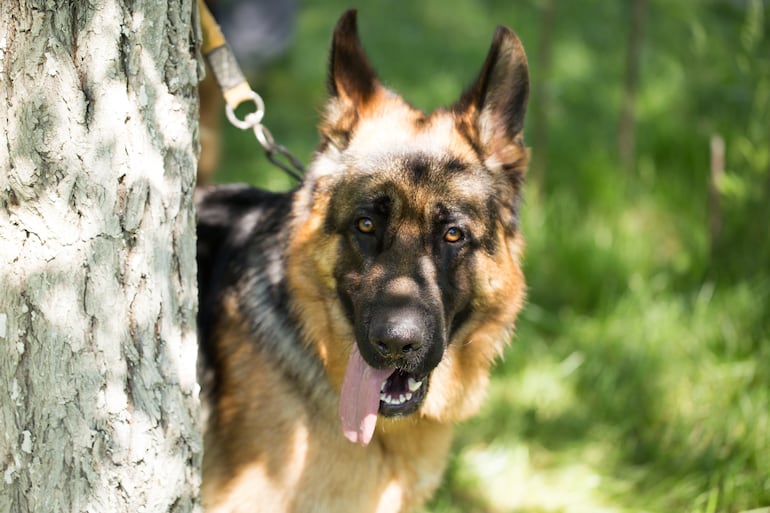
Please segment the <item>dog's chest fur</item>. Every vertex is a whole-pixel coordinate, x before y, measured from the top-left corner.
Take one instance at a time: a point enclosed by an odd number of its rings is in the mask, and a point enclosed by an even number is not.
[[[252,506],[258,504],[261,511],[280,512],[361,512],[394,513],[412,510],[427,499],[440,483],[451,442],[451,426],[422,419],[403,419],[381,422],[371,444],[365,447],[352,444],[340,436],[337,417],[327,406],[336,404],[336,394],[326,384],[318,384],[327,393],[315,395],[320,402],[308,403],[298,391],[296,382],[251,340],[244,340],[248,333],[235,328],[221,334],[223,344],[242,354],[232,359],[226,374],[233,376],[249,375],[249,389],[231,395],[219,405],[215,428],[206,435],[217,438],[216,442],[207,441],[206,446],[216,448],[205,453],[203,493],[211,513],[253,511]],[[224,390],[242,386],[242,382],[220,383]]]

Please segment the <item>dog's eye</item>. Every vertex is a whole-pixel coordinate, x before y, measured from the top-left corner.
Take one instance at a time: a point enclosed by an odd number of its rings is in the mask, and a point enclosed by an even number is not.
[[[375,228],[374,221],[370,218],[366,217],[362,217],[357,221],[356,225],[358,230],[363,233],[368,234],[373,233]]]
[[[463,231],[456,227],[451,227],[444,233],[444,241],[451,243],[455,243],[463,239],[464,235]]]

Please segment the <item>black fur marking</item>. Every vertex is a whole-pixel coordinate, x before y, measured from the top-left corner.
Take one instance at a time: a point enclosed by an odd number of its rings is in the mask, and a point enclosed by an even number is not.
[[[231,185],[202,190],[196,197],[198,246],[199,306],[198,322],[199,326],[200,377],[207,396],[203,399],[215,400],[220,392],[219,349],[216,342],[217,330],[222,328],[222,303],[227,294],[234,294],[238,302],[239,311],[253,341],[270,357],[285,362],[282,366],[294,381],[311,395],[316,394],[317,383],[322,380],[323,371],[318,362],[304,351],[291,348],[302,343],[289,307],[288,287],[286,278],[285,255],[293,193],[273,193],[259,190],[243,185]],[[214,369],[213,377],[207,369]]]
[[[422,182],[431,182],[445,174],[453,174],[465,172],[468,168],[467,164],[462,161],[457,157],[449,156],[445,158],[438,158],[422,153],[418,153],[407,156],[405,161],[404,167],[411,182],[418,185]]]
[[[459,159],[455,157],[450,157],[447,161],[443,163],[443,166],[446,171],[453,173],[459,173],[467,170],[467,165]]]
[[[409,157],[406,162],[405,165],[409,177],[413,183],[418,183],[423,180],[426,179],[430,172],[432,165],[432,160],[429,156],[422,154],[417,154]]]
[[[392,201],[390,197],[383,194],[374,200],[373,205],[375,211],[381,216],[387,218],[390,214],[392,207]]]
[[[474,312],[472,305],[470,303],[462,309],[452,318],[450,331],[450,335],[449,339],[451,340],[458,331],[472,316]]]

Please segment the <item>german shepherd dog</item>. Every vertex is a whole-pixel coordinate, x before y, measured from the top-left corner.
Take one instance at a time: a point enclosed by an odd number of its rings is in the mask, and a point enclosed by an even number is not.
[[[358,36],[355,10],[342,15],[333,34],[328,85],[330,95],[320,126],[320,144],[303,182],[293,191],[277,194],[239,185],[203,189],[197,197],[202,381],[208,412],[203,471],[203,500],[208,512],[405,512],[421,506],[440,483],[451,443],[452,423],[476,413],[484,396],[491,366],[509,339],[526,291],[521,266],[523,243],[517,216],[528,155],[522,133],[529,88],[527,61],[521,43],[511,30],[499,26],[478,77],[453,106],[425,114],[382,85],[367,59]]]

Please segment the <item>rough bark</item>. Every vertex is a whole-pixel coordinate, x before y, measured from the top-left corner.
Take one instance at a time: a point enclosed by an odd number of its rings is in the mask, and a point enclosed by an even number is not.
[[[194,54],[197,40],[192,0],[170,3],[149,0],[84,2],[77,0],[3,0],[0,4],[0,512],[196,512],[201,444],[197,419],[195,311],[196,297],[192,196],[196,161],[198,63]]]

